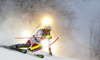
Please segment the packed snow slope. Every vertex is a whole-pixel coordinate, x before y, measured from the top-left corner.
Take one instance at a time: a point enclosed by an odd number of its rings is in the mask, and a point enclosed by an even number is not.
[[[33,54],[39,53],[44,55],[44,58],[39,58],[28,54],[24,54],[13,50],[9,50],[4,48],[0,48],[0,60],[76,60],[74,59],[66,58],[54,56],[52,57],[48,55],[48,53],[41,51],[43,52],[40,51]]]

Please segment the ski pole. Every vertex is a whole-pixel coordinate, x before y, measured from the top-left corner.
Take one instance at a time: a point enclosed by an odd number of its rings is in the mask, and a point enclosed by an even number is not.
[[[32,33],[31,35],[36,31],[41,24],[41,22],[37,27]]]

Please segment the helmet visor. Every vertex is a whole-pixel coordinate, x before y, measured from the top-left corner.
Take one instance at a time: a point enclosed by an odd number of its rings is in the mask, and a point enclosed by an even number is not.
[[[50,32],[52,30],[50,29],[46,29],[46,31]]]

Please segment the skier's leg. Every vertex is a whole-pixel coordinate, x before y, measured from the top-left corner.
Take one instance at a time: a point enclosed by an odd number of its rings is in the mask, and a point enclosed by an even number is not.
[[[11,45],[10,48],[15,49],[27,48],[30,47],[31,43],[29,39],[25,44],[19,44]]]
[[[16,45],[11,45],[10,48],[15,49],[27,48],[28,48],[28,44],[14,44]]]
[[[31,45],[31,41],[29,40],[25,43],[28,44],[29,48]]]
[[[42,48],[42,44],[34,43],[36,44],[33,44],[31,48],[29,50],[33,51],[38,50]]]

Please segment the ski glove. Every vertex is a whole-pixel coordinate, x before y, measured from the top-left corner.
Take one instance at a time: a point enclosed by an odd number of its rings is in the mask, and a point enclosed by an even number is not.
[[[50,50],[49,53],[52,57],[53,55],[51,51]]]
[[[44,37],[39,38],[42,40],[46,38]]]
[[[52,35],[48,35],[44,38],[47,39],[51,39],[52,37]]]

